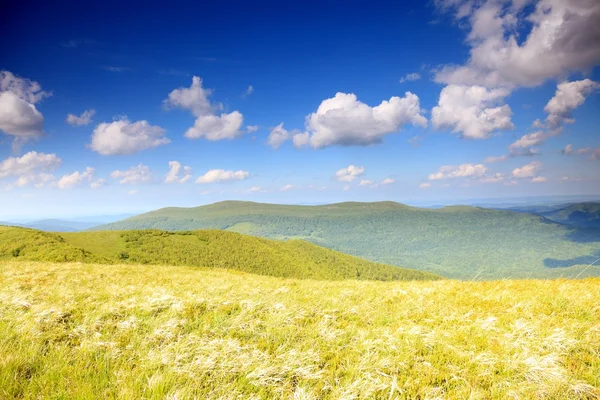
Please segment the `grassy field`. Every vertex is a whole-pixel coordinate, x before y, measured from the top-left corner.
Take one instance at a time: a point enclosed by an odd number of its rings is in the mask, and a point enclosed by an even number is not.
[[[600,279],[464,282],[447,280],[418,282],[316,281],[266,277],[227,270],[140,265],[115,265],[0,261],[0,399],[108,399],[112,398],[179,399],[197,398],[248,399],[274,398],[305,399],[521,399],[530,398],[567,399],[600,398]]]
[[[233,201],[227,201],[194,208],[165,208],[100,227],[97,229],[145,229],[152,228],[168,230],[221,229],[274,239],[303,239],[325,247],[377,262],[430,272],[457,279],[491,279],[554,278],[579,276],[600,276],[600,267],[587,267],[600,257],[600,229],[567,226],[537,215],[465,206],[456,206],[433,209],[416,208],[392,202],[360,203],[353,202],[315,206],[296,206]]]

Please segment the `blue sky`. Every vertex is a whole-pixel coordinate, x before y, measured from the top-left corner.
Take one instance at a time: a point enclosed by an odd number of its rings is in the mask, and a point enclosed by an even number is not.
[[[575,195],[600,195],[600,44],[594,40],[600,8],[594,1],[452,0],[427,2],[346,2],[230,3],[198,4],[146,2],[144,8],[127,2],[52,6],[45,2],[12,2],[0,22],[4,43],[0,69],[0,218],[72,216],[145,211],[164,206],[192,206],[230,199],[288,203],[391,200],[413,204],[461,203],[474,198]],[[167,178],[172,160],[180,164],[179,173]]]

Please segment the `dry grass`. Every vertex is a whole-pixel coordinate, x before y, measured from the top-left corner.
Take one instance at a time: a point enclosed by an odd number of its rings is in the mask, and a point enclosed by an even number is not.
[[[0,263],[0,398],[53,398],[76,399],[119,398],[176,399],[233,398],[349,399],[353,398],[410,399],[520,399],[539,398],[559,399],[600,398],[600,279],[577,280],[468,282],[448,281],[410,282],[305,281],[266,277],[220,270],[156,266],[24,263]]]

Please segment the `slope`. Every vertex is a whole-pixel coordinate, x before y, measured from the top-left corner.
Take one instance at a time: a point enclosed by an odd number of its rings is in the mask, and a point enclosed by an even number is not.
[[[137,265],[59,264],[0,261],[0,399],[435,399],[598,399],[600,395],[600,334],[600,279],[576,280],[465,282],[451,280],[420,282],[321,281],[281,279],[216,269]]]
[[[541,215],[551,220],[561,223],[579,227],[594,228],[600,228],[600,203],[595,203],[591,202],[589,203],[582,203],[571,205],[555,210],[539,213]]]
[[[282,242],[242,235],[237,233],[220,231],[166,232],[157,230],[114,232],[50,233],[22,228],[2,228],[0,232],[0,259],[18,259],[34,261],[128,262],[140,264],[179,265],[224,268],[271,276],[336,280],[344,279],[391,280],[418,279],[439,279],[440,277],[427,273],[375,263],[320,247],[310,243],[299,241]]]
[[[535,215],[463,206],[434,209],[422,209],[391,202],[369,203],[344,203],[320,206],[296,206],[265,204],[246,202],[222,202],[194,208],[166,208],[103,226],[98,229],[139,229],[154,228],[170,230],[223,229],[270,238],[281,239],[299,238],[333,249],[375,261],[437,273],[444,276],[463,279],[480,278],[545,278],[600,275],[600,267],[587,267],[600,257],[600,232],[569,227]]]

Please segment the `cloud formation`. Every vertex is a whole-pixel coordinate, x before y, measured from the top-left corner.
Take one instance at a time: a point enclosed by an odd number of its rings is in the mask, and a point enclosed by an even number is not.
[[[405,123],[423,127],[427,127],[427,120],[422,114],[418,96],[407,91],[404,97],[393,97],[375,107],[371,107],[359,101],[355,94],[337,93],[335,97],[324,100],[315,112],[306,117],[306,128],[304,133],[294,134],[294,143],[297,147],[309,144],[317,149],[335,145],[348,146],[356,145],[363,146],[381,142],[384,136],[398,131]]]
[[[402,77],[399,81],[401,83],[412,81],[415,81],[421,79],[421,75],[419,73],[413,72],[415,73],[409,73]]]
[[[346,168],[339,169],[335,174],[335,180],[342,182],[351,182],[358,177],[364,174],[365,168],[352,165],[350,165]]]
[[[181,162],[175,161],[169,161],[169,167],[170,169],[165,178],[165,183],[185,183],[191,179],[192,175],[192,168],[188,166],[182,166]]]
[[[152,181],[152,175],[151,171],[149,167],[140,163],[139,165],[130,168],[126,170],[117,170],[113,171],[110,175],[112,179],[119,179],[119,184],[131,184],[129,185],[148,183]]]
[[[430,180],[438,180],[458,178],[467,177],[479,177],[484,176],[487,172],[487,168],[482,164],[464,164],[456,166],[442,166],[437,173],[430,174],[428,178]]]
[[[516,178],[533,178],[537,176],[539,171],[542,167],[542,163],[538,161],[533,161],[519,168],[514,169],[512,172],[512,176]]]
[[[80,116],[77,116],[73,114],[68,114],[66,120],[67,123],[72,126],[81,126],[90,124],[92,121],[91,117],[92,118],[95,114],[95,110],[93,109],[92,109],[84,111]]]
[[[241,170],[235,171],[229,171],[221,169],[214,169],[207,171],[204,175],[197,178],[195,182],[199,184],[221,183],[247,179],[249,176],[249,172]]]
[[[217,112],[223,109],[222,104],[218,103],[212,104],[209,98],[213,90],[203,88],[203,80],[197,76],[192,77],[192,83],[189,88],[181,87],[170,92],[167,99],[162,102],[167,107],[175,107],[189,110],[196,118],[194,125],[185,132],[185,137],[192,139],[202,138],[213,141],[227,139],[232,139],[241,136],[244,132],[239,130],[243,124],[243,115],[238,111],[217,115]]]
[[[10,157],[4,160],[0,164],[0,180],[5,178],[12,177],[17,178],[15,186],[24,186],[30,184],[40,187],[54,180],[54,176],[50,172],[60,167],[62,160],[54,154],[40,153],[32,151],[20,157]]]
[[[88,167],[82,172],[76,171],[74,173],[65,175],[55,184],[60,189],[69,189],[80,185],[85,182],[89,182],[91,184],[93,179],[93,175],[96,169]]]
[[[171,142],[165,135],[165,130],[159,126],[153,126],[144,120],[131,123],[125,116],[124,118],[117,121],[97,125],[93,132],[89,146],[92,150],[97,152],[102,155],[126,155],[133,154],[148,149],[167,144]]]
[[[559,83],[555,94],[545,106],[544,110],[548,115],[546,121],[549,128],[553,129],[558,128],[565,123],[573,123],[574,119],[570,115],[571,111],[583,104],[585,101],[585,96],[596,90],[600,90],[600,83],[587,79],[577,81]]]
[[[431,122],[436,129],[449,129],[467,139],[488,139],[495,130],[509,130],[514,128],[511,118],[512,114],[511,108],[507,104],[502,105],[503,100],[510,92],[505,89],[487,89],[481,86],[469,86],[452,84],[443,88],[440,94],[437,106],[432,109]]]
[[[14,137],[14,147],[17,148],[23,143],[31,139],[38,138],[42,136],[44,132],[44,117],[37,109],[34,104],[51,95],[49,92],[42,91],[39,83],[28,79],[18,77],[8,71],[2,70],[0,73],[0,130],[6,134]]]

